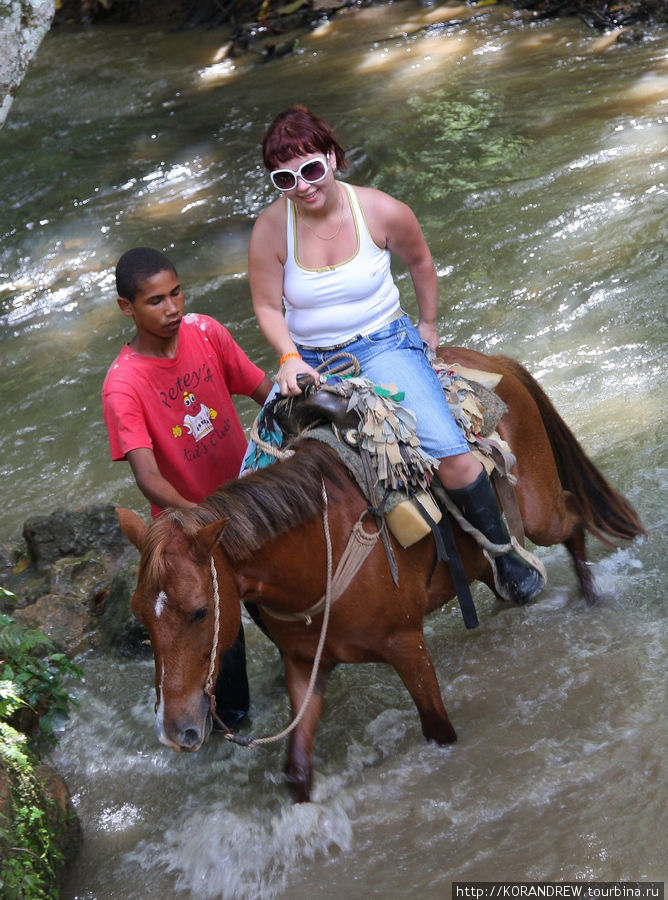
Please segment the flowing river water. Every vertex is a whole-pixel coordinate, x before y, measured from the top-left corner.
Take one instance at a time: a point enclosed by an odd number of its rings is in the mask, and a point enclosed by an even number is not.
[[[563,547],[540,550],[550,581],[542,597],[526,608],[510,608],[476,589],[481,627],[468,633],[452,606],[428,619],[425,632],[459,742],[447,749],[424,744],[413,704],[394,673],[384,666],[342,667],[333,676],[316,746],[314,802],[293,806],[281,782],[284,745],[246,751],[213,739],[196,755],[178,755],[157,744],[153,730],[153,663],[87,656],[75,710],[52,757],[69,784],[84,830],[83,848],[62,891],[65,898],[267,898],[448,897],[452,880],[664,880],[668,855],[666,801],[666,425],[668,366],[666,361],[668,48],[665,31],[646,31],[642,39],[595,34],[576,20],[526,24],[497,7],[476,9],[408,2],[346,14],[301,40],[296,54],[265,64],[221,61],[226,34],[217,30],[174,33],[152,29],[108,28],[48,35],[0,135],[0,310],[3,383],[0,440],[2,541],[18,535],[24,518],[63,506],[113,501],[147,512],[126,465],[109,461],[98,393],[107,367],[130,332],[115,303],[113,268],[118,255],[137,243],[165,249],[177,264],[190,309],[219,317],[256,361],[273,373],[277,362],[254,324],[246,275],[246,248],[252,221],[273,194],[260,167],[259,140],[276,111],[303,101],[332,122],[351,158],[348,180],[382,188],[414,206],[436,259],[441,285],[440,331],[445,341],[517,357],[537,376],[600,469],[638,508],[649,535],[617,550],[589,541],[594,574],[606,600],[594,609],[583,606]],[[278,653],[253,626],[247,627],[254,734],[274,734],[289,715]],[[404,306],[416,312],[408,277],[398,269]],[[253,403],[238,406],[245,426],[253,421]]]

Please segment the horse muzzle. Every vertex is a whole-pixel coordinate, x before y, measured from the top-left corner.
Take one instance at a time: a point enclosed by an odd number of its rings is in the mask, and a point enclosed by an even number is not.
[[[209,706],[209,699],[204,695],[195,715],[188,715],[186,711],[180,715],[172,716],[165,715],[165,711],[161,703],[158,708],[156,715],[155,727],[158,740],[163,744],[170,747],[176,752],[195,752],[207,741],[212,729],[212,719]]]

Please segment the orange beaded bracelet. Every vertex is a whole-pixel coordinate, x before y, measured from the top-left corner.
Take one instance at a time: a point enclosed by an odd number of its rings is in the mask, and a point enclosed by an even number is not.
[[[290,352],[285,354],[281,357],[279,362],[279,366],[281,366],[289,359],[293,358],[297,358],[301,359],[301,355],[296,352]]]

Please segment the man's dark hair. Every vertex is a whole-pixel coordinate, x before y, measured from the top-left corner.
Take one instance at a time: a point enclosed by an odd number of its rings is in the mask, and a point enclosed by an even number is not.
[[[154,249],[145,247],[136,247],[124,253],[119,260],[116,267],[115,273],[118,296],[133,302],[142,285],[146,280],[163,271],[169,271],[177,274],[174,264],[166,255]]]

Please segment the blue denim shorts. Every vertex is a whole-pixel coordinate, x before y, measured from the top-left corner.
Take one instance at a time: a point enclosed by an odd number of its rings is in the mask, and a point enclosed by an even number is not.
[[[339,352],[350,353],[356,357],[361,367],[361,375],[380,385],[395,384],[398,390],[405,393],[404,405],[415,413],[417,420],[417,435],[424,450],[438,459],[469,452],[469,445],[454,420],[447,403],[441,385],[425,353],[426,346],[408,316],[404,315],[370,334],[356,337],[341,350],[315,350],[297,346],[304,361],[315,368]]]

